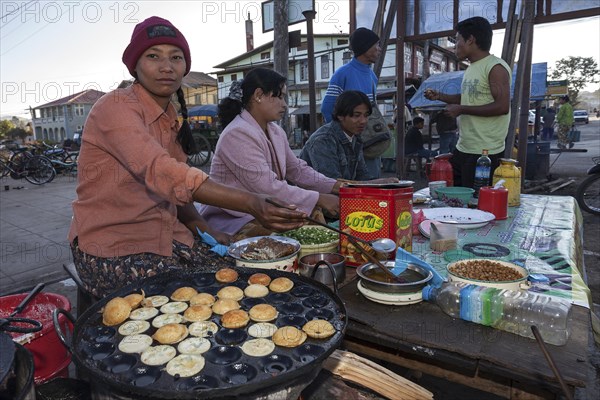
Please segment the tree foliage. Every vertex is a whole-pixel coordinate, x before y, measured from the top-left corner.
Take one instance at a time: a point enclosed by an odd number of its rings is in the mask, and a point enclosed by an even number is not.
[[[572,103],[576,103],[577,94],[588,84],[596,83],[600,82],[598,78],[600,71],[596,62],[592,57],[577,57],[569,56],[569,57],[558,60],[555,67],[552,71],[551,78],[557,80],[568,80],[569,84],[569,95],[572,99]]]
[[[10,130],[15,128],[15,127],[14,123],[9,120],[1,120],[0,123],[0,138],[6,138],[8,133]]]
[[[20,127],[16,127],[12,129],[11,129],[7,132],[7,136],[14,139],[17,138],[24,140],[29,134],[26,130]]]

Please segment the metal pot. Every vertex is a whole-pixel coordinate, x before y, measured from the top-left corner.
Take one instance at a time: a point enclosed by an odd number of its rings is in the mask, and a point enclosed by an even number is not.
[[[298,397],[291,387],[301,389],[311,383],[320,370],[322,362],[341,344],[347,323],[345,307],[339,297],[321,283],[298,275],[275,270],[237,268],[239,276],[237,281],[229,284],[221,284],[216,281],[213,273],[173,271],[142,280],[122,288],[91,306],[76,320],[71,345],[60,332],[59,336],[72,352],[74,362],[97,387],[102,388],[102,395],[92,395],[96,399],[110,398],[125,399],[206,399],[287,398]],[[246,328],[230,330],[221,328],[216,334],[208,338],[211,342],[211,349],[202,355],[207,359],[204,369],[198,374],[189,378],[176,378],[163,371],[164,366],[152,367],[141,363],[139,354],[126,354],[118,351],[118,344],[123,337],[119,334],[116,327],[103,326],[101,311],[107,302],[116,297],[121,297],[143,290],[147,296],[163,294],[169,296],[177,287],[192,286],[200,291],[214,294],[225,285],[233,285],[246,288],[249,276],[257,272],[263,272],[272,278],[287,277],[295,283],[293,289],[285,293],[272,293],[261,299],[245,298],[239,302],[245,311],[258,302],[266,302],[275,306],[280,314],[274,322],[278,327],[288,325],[300,326],[312,319],[328,319],[336,329],[336,334],[326,339],[307,339],[305,343],[295,348],[276,347],[274,352],[264,357],[249,357],[236,347],[247,338]],[[222,339],[242,337],[226,344]],[[213,316],[212,320],[220,326],[220,318]],[[155,329],[151,327],[145,334],[152,335]],[[65,311],[57,310],[55,316]],[[270,397],[276,393],[279,397]]]
[[[0,333],[0,352],[2,355],[0,358],[0,399],[29,400],[35,400],[36,396],[34,382],[34,362],[32,354],[23,346],[14,342],[10,336],[4,333]]]
[[[337,287],[337,282],[343,282],[346,276],[345,269],[345,258],[343,255],[336,253],[316,253],[300,257],[298,270],[300,275],[310,277],[324,284],[329,285],[335,283],[334,287]],[[332,267],[333,272],[329,271]]]
[[[388,282],[383,272],[379,270],[378,266],[371,263],[360,266],[357,270],[357,274],[360,278],[361,284],[368,289],[382,293],[399,294],[418,293],[433,277],[432,272],[427,270],[422,267],[415,264],[408,263],[405,271],[397,275],[401,282]],[[388,261],[381,263],[389,269],[393,270],[396,261]]]

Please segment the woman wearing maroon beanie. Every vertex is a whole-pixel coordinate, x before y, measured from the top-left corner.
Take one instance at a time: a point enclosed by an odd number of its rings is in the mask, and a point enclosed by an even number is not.
[[[95,296],[102,297],[133,281],[173,269],[190,268],[209,271],[234,264],[232,258],[219,256],[197,237],[197,229],[210,234],[222,243],[229,243],[230,237],[209,227],[193,206],[194,201],[252,214],[260,221],[276,230],[294,229],[302,225],[305,213],[275,207],[265,202],[263,196],[232,188],[211,181],[205,173],[186,164],[187,156],[192,150],[193,144],[181,82],[184,75],[190,71],[191,59],[188,43],[179,30],[164,18],[151,17],[137,25],[123,56],[123,61],[136,80],[131,86],[108,93],[93,106],[84,128],[78,166],[77,198],[73,203],[73,216],[69,238],[76,268],[87,289]],[[184,122],[180,125],[171,98],[176,92]]]

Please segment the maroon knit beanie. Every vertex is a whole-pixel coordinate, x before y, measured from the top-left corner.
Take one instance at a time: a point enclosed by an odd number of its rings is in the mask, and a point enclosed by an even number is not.
[[[131,75],[136,77],[135,67],[141,55],[150,47],[154,45],[169,44],[179,47],[183,51],[186,64],[185,76],[189,73],[191,66],[191,58],[189,46],[183,34],[173,25],[168,20],[153,16],[136,25],[133,32],[130,43],[123,53],[122,60],[127,67]]]

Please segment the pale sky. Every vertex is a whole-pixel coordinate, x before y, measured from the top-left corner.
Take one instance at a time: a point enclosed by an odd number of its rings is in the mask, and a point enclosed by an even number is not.
[[[107,92],[115,88],[122,80],[131,78],[121,60],[122,53],[129,42],[133,29],[137,23],[153,15],[168,19],[185,35],[191,48],[192,70],[208,73],[215,71],[214,66],[237,56],[245,52],[245,21],[249,12],[254,24],[254,42],[255,48],[273,39],[273,32],[263,33],[260,12],[262,0],[168,1],[4,1],[0,2],[0,48],[1,114],[3,118],[15,115],[29,118],[28,109],[91,88]],[[547,61],[549,67],[553,67],[556,60],[569,56],[593,57],[600,63],[600,17],[535,26],[533,63]],[[317,13],[314,28],[315,33],[348,33],[348,0],[316,0]],[[503,38],[500,31],[494,37],[493,53],[500,56]],[[290,26],[290,30],[302,29],[306,33],[305,22]]]

